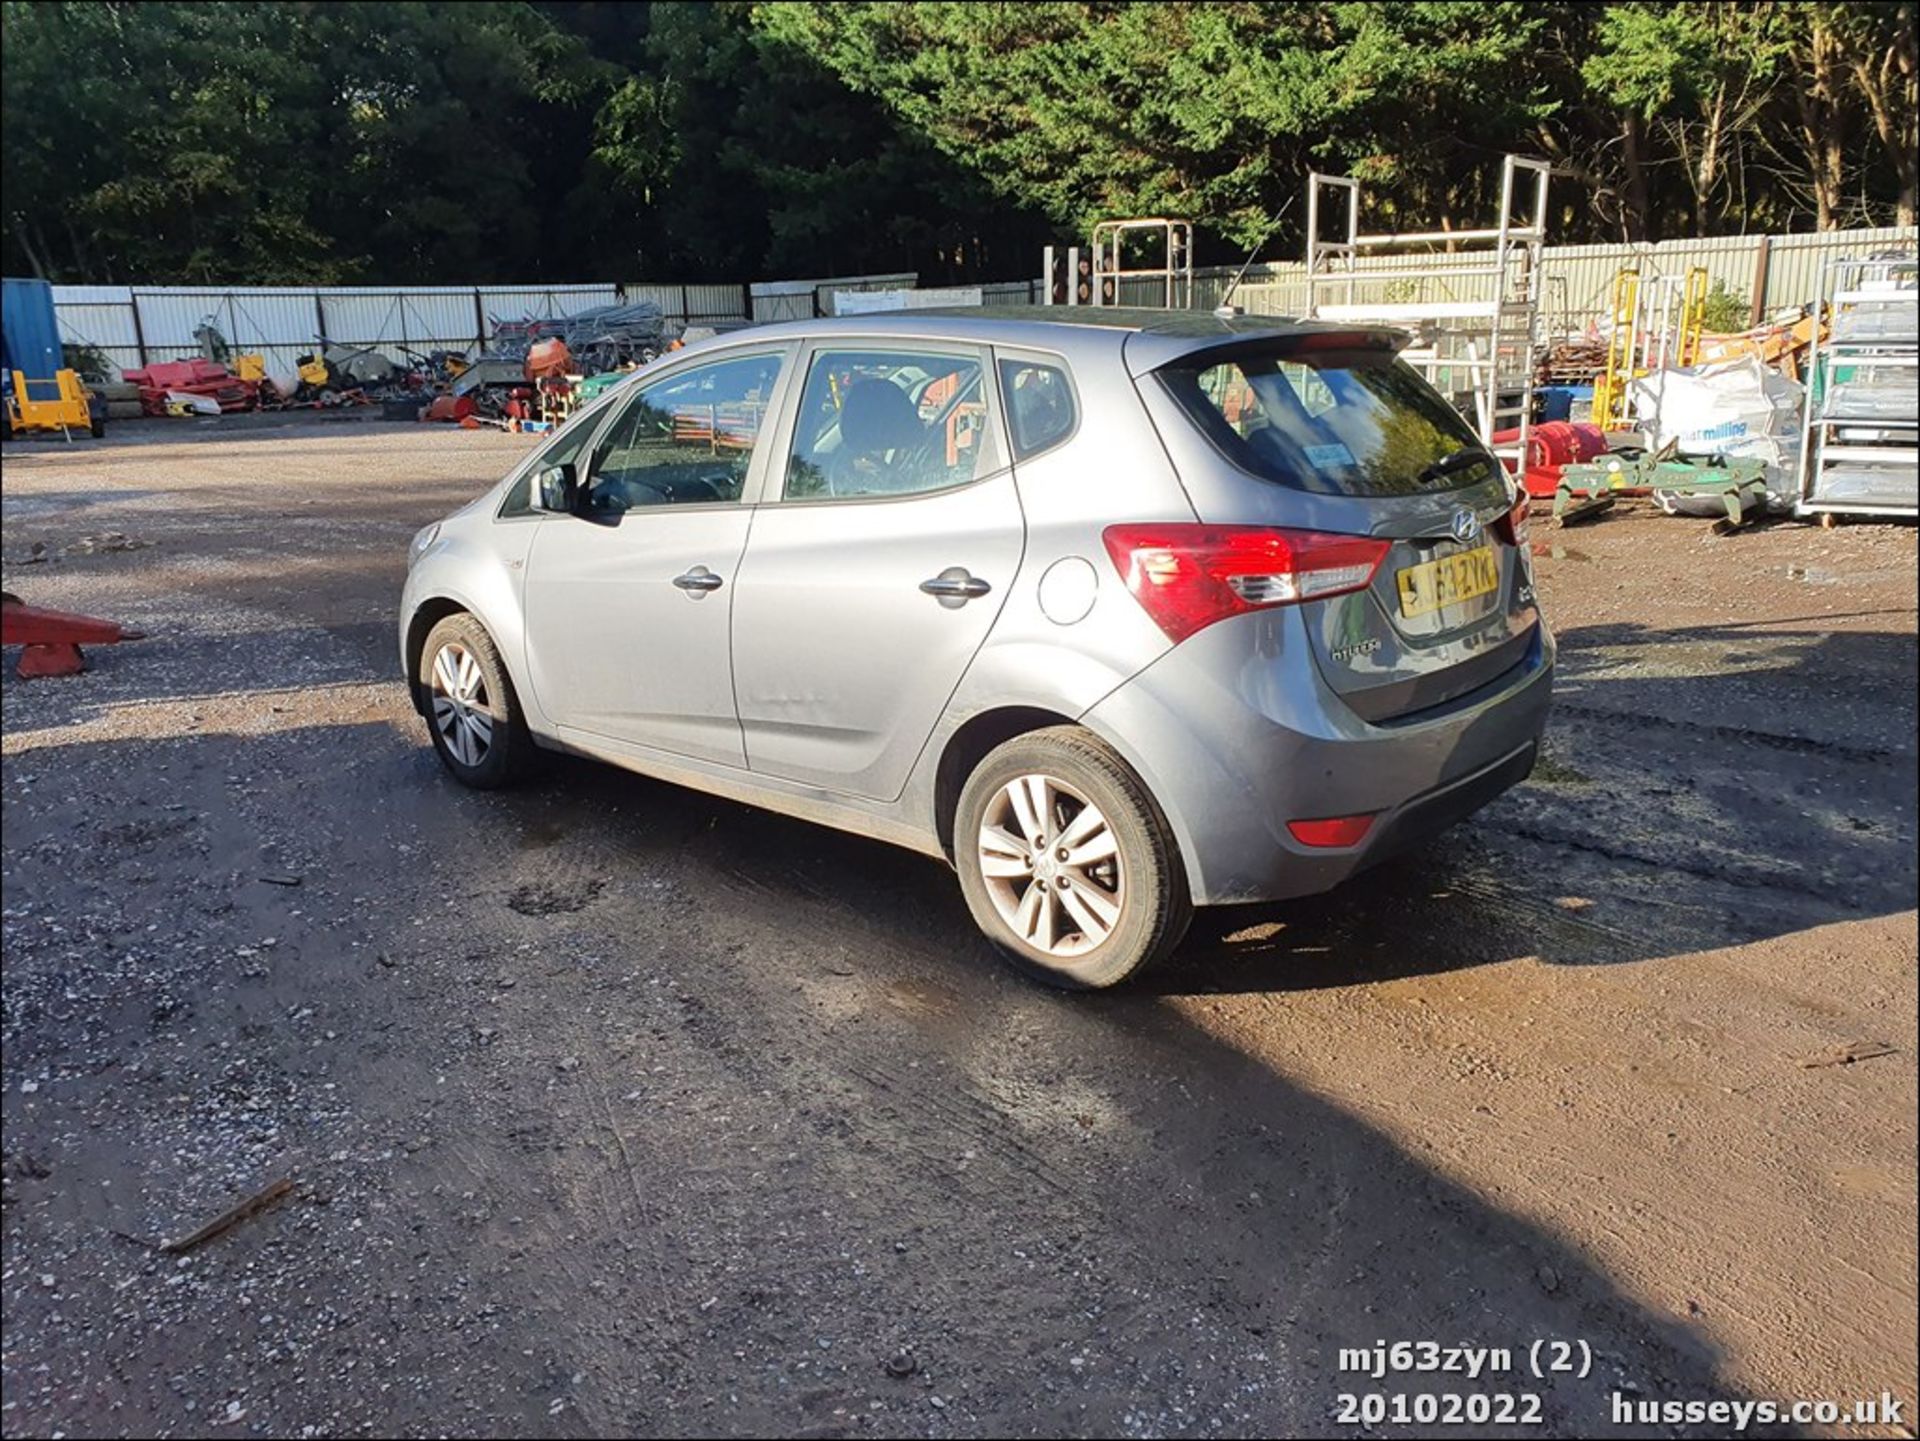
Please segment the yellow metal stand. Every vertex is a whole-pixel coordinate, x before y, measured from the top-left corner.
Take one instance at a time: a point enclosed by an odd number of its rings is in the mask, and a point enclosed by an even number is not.
[[[1604,430],[1623,430],[1627,421],[1627,388],[1636,373],[1638,337],[1640,275],[1636,269],[1622,269],[1616,274],[1612,302],[1612,328],[1609,336],[1605,371],[1596,382],[1592,406],[1592,419]]]
[[[35,430],[70,432],[74,427],[86,432],[91,429],[88,392],[74,370],[61,370],[52,378],[58,395],[52,400],[36,400],[30,395],[29,384],[46,385],[47,381],[29,382],[22,372],[15,370],[12,374],[13,388],[8,403],[8,429],[10,435]]]

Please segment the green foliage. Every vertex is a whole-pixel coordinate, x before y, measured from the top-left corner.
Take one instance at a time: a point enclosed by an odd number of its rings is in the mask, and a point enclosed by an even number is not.
[[[74,370],[84,378],[103,378],[117,373],[102,351],[92,344],[63,343],[61,363],[63,368]]]
[[[871,94],[945,152],[979,170],[1006,202],[1040,206],[1061,231],[1083,235],[1098,217],[1166,212],[1194,219],[1236,246],[1257,242],[1310,167],[1352,174],[1369,183],[1370,228],[1430,229],[1487,224],[1496,211],[1495,164],[1500,151],[1545,152],[1588,192],[1553,219],[1567,239],[1711,232],[1718,224],[1787,226],[1812,207],[1771,181],[1808,129],[1792,92],[1793,57],[1815,32],[1846,38],[1834,70],[1844,109],[1870,103],[1868,75],[1906,75],[1890,92],[1896,139],[1913,108],[1912,5],[1752,6],[1721,0],[1685,4],[1327,3],[1107,4],[781,3],[757,6],[758,24],[812,54],[852,89]],[[1863,167],[1858,181],[1882,214],[1913,209],[1908,172],[1889,185],[1887,167]],[[1282,237],[1297,244],[1299,215]]]
[[[1731,291],[1723,280],[1715,279],[1705,300],[1703,327],[1706,332],[1717,334],[1737,333],[1747,330],[1751,314],[1751,298],[1745,294]]]
[[[1096,219],[1158,212],[1200,222],[1205,259],[1230,260],[1268,236],[1267,255],[1298,254],[1303,171],[1314,167],[1367,180],[1370,228],[1474,227],[1492,219],[1500,152],[1544,153],[1565,170],[1553,230],[1567,241],[1912,219],[1915,202],[1914,4],[1793,0],[1531,4],[1481,0],[1222,0],[1218,3],[821,3],[349,0],[3,0],[5,269],[66,280],[160,282],[488,281],[647,276],[691,280],[912,268],[929,281],[1028,275],[1045,239],[1083,239]]]
[[[521,4],[19,3],[5,4],[4,103],[8,266],[91,280],[314,282],[371,276],[423,279],[450,271],[479,280],[512,271],[521,279],[540,242],[539,142],[577,114],[582,129],[614,77],[530,7]]]

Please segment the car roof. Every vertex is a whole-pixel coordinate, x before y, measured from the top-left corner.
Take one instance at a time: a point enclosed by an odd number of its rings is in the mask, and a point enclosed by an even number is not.
[[[1405,338],[1398,332],[1373,327],[1275,316],[1142,308],[1044,305],[1039,306],[949,307],[892,311],[809,320],[776,322],[751,328],[755,339],[813,339],[837,336],[880,338],[961,340],[1005,346],[1044,349],[1124,349],[1128,370],[1138,375],[1196,351],[1268,338],[1289,338],[1309,334],[1335,334],[1365,337],[1367,342],[1397,344]],[[727,335],[729,342],[743,339],[743,331]]]

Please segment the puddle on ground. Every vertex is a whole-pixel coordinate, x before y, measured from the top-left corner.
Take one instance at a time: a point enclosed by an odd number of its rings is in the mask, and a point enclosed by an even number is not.
[[[1841,583],[1843,577],[1833,570],[1821,567],[1790,564],[1786,568],[1786,573],[1789,579],[1815,585],[1832,585]]]

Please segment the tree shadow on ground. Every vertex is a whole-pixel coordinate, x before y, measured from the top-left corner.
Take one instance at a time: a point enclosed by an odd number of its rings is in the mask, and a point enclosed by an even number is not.
[[[385,726],[324,726],[254,738],[209,736],[54,746],[7,758],[8,1046],[9,1264],[27,1273],[59,1259],[60,1292],[8,1289],[9,1368],[48,1366],[68,1384],[30,1396],[17,1424],[134,1435],[177,1419],[181,1384],[248,1398],[254,1422],[282,1432],[318,1424],[530,1434],[765,1434],[848,1429],[853,1410],[918,1430],[933,1386],[953,1434],[1110,1434],[1126,1430],[1325,1434],[1346,1391],[1539,1392],[1543,1434],[1595,1434],[1622,1384],[1659,1396],[1726,1396],[1721,1360],[1700,1324],[1647,1310],[1576,1247],[1437,1172],[1415,1149],[1292,1083],[1145,991],[1076,999],[1033,988],[997,965],[938,866],[903,852],[581,763],[516,794],[465,793],[441,777],[422,739]],[[1340,1371],[1340,1349],[1405,1338],[1526,1349],[1544,1338],[1584,1339],[1598,1355],[1589,1377],[1365,1377]],[[113,1248],[106,1228],[165,1235],[232,1200],[217,1189],[238,1154],[253,1173],[292,1171],[330,1204],[266,1217],[199,1255],[184,1288],[171,1260]],[[232,1333],[238,1297],[328,1360],[323,1384],[289,1388]],[[213,1096],[258,1111],[242,1132],[195,1128]],[[272,967],[216,963],[272,927]],[[926,1375],[906,1387],[880,1364],[905,1349]],[[129,1311],[168,1316],[163,1339],[120,1321]],[[536,885],[571,904],[533,910],[511,903]],[[294,890],[257,883],[266,866],[302,873]],[[26,918],[57,912],[71,928],[56,936]]]

